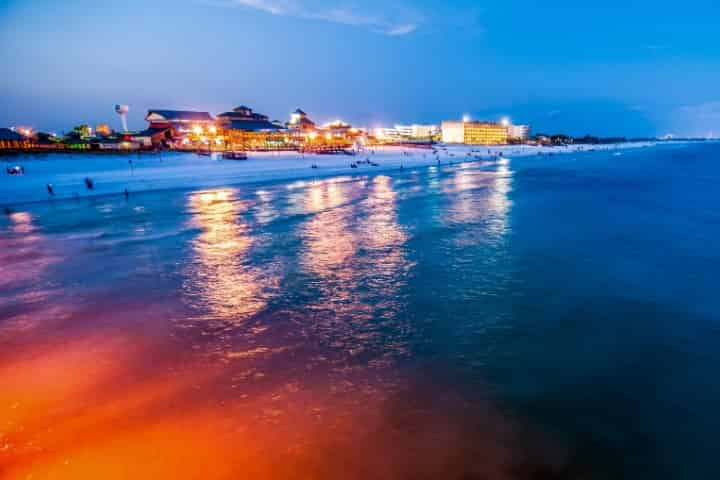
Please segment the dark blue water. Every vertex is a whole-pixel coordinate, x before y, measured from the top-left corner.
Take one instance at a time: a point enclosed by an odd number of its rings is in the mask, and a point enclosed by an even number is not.
[[[136,350],[128,388],[158,369],[186,365],[194,372],[216,372],[213,381],[167,401],[214,411],[219,400],[230,424],[239,423],[276,445],[300,430],[298,445],[316,445],[318,437],[345,439],[297,468],[318,477],[336,477],[341,469],[348,478],[718,478],[720,470],[715,454],[720,421],[720,385],[716,373],[720,360],[720,194],[720,145],[696,144],[639,149],[618,155],[601,152],[526,158],[313,181],[248,185],[201,191],[167,191],[133,195],[128,201],[114,197],[65,201],[21,207],[0,223],[3,240],[0,317],[1,364],[10,365],[29,351],[42,360],[46,346],[57,339],[70,343],[91,334],[137,336],[151,344]],[[272,397],[275,410],[246,421],[242,408],[262,412]],[[9,456],[20,471],[37,460]],[[37,461],[54,473],[52,456]],[[109,427],[100,443],[116,435]],[[54,446],[62,456],[74,448]]]

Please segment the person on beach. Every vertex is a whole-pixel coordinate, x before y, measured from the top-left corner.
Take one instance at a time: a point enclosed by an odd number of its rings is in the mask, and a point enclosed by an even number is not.
[[[128,188],[124,189],[124,196],[126,200],[129,198],[129,193],[127,189]]]
[[[94,188],[94,184],[92,180],[88,177],[87,176],[84,180],[86,187],[89,190],[93,190]]]
[[[52,184],[49,184],[49,182],[46,186],[48,193],[50,196],[54,196],[54,190]]]

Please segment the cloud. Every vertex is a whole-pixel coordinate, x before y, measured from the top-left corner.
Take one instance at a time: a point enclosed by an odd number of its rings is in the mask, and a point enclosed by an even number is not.
[[[274,15],[283,15],[288,13],[287,2],[268,0],[233,0],[228,3],[235,5],[248,7],[262,11]]]
[[[409,34],[416,30],[419,26],[415,24],[404,24],[402,25],[398,25],[391,29],[386,32],[387,34],[392,36]]]
[[[225,0],[222,4],[229,6],[248,8],[260,11],[272,15],[324,21],[339,24],[365,28],[375,32],[391,36],[401,36],[411,34],[419,28],[423,20],[423,16],[416,10],[409,8],[389,8],[384,4],[366,5],[362,8],[356,5],[330,6],[325,1],[313,0]]]

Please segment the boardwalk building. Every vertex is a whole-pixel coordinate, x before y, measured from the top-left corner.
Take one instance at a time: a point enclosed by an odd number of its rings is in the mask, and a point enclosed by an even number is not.
[[[285,150],[291,147],[289,136],[286,128],[274,122],[270,122],[268,116],[255,112],[247,106],[239,106],[231,111],[222,113],[217,115],[217,125],[224,136],[227,148],[234,150],[251,150],[258,151]]]
[[[149,110],[145,118],[148,123],[148,130],[165,130],[170,129],[172,133],[172,137],[178,137],[195,132],[209,130],[215,126],[215,121],[209,113],[205,112],[174,110]]]
[[[27,137],[13,130],[6,128],[0,128],[0,150],[16,150],[32,148],[34,143]]]

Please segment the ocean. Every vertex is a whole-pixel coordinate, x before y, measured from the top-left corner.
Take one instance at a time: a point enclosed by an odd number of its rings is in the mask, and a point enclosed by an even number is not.
[[[12,203],[0,223],[0,478],[117,478],[596,479],[719,478],[715,440],[720,427],[720,386],[716,371],[720,361],[720,195],[720,144],[697,143],[408,167],[380,172],[367,168],[323,177],[182,188],[160,188],[138,193]],[[20,158],[28,169],[41,160]]]

